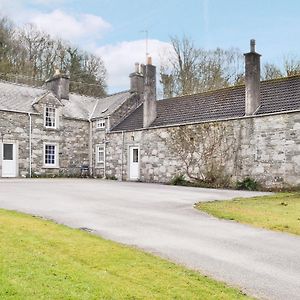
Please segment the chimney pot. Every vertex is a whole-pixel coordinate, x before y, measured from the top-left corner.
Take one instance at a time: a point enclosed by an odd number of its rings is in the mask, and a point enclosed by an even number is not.
[[[254,53],[255,52],[255,48],[256,44],[255,39],[251,39],[250,42],[250,51]]]
[[[61,69],[56,68],[55,71],[54,76],[58,76],[61,75],[60,70]]]
[[[146,65],[142,64],[140,66],[140,72],[143,76],[145,72],[145,66]]]
[[[130,91],[133,93],[138,93],[141,99],[143,97],[144,89],[144,79],[143,75],[140,71],[140,65],[139,63],[135,63],[135,71],[129,75],[130,79]]]
[[[140,73],[140,67],[139,63],[136,62],[135,65],[135,71],[136,73]]]
[[[152,58],[153,57],[149,56],[147,58],[147,65],[152,65]]]

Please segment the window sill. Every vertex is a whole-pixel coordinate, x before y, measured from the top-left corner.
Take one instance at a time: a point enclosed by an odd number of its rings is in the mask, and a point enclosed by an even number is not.
[[[49,131],[59,131],[59,128],[49,127],[45,127],[44,125],[44,130]]]
[[[44,169],[58,169],[61,167],[57,166],[45,165],[41,168]]]

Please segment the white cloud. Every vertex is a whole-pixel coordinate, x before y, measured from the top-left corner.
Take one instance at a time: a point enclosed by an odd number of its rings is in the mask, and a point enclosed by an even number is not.
[[[134,62],[146,63],[146,49],[145,40],[126,41],[115,44],[100,47],[97,45],[104,33],[111,29],[111,25],[99,16],[88,14],[80,14],[72,15],[61,9],[56,9],[49,12],[43,12],[39,10],[27,10],[23,0],[0,0],[0,12],[4,13],[13,18],[18,24],[27,23],[34,23],[37,27],[54,36],[70,41],[79,45],[82,49],[91,51],[100,56],[104,61],[108,76],[108,84],[109,92],[113,92],[129,89],[129,74],[134,71]],[[153,58],[153,62],[157,67],[158,74],[165,52],[171,52],[171,44],[153,39],[149,41],[149,47],[148,51]],[[29,0],[33,3],[44,5],[48,5],[59,2],[66,2],[70,0]]]
[[[0,0],[0,7],[1,11],[0,12],[6,14],[15,15],[23,13],[23,12],[27,10],[25,8],[27,4],[30,4],[44,6],[52,6],[60,4],[63,4],[70,1],[71,0]],[[19,9],[19,11],[14,10],[17,6]]]
[[[138,40],[128,42],[130,41],[123,42],[113,45],[109,45],[98,48],[93,51],[103,58],[108,74],[108,86],[110,92],[114,92],[122,90],[125,90],[129,88],[129,74],[134,71],[134,63],[137,62],[146,64],[146,51],[145,40]],[[157,40],[149,40],[149,48],[148,52],[152,58],[153,64],[157,66],[157,70],[159,73],[160,66],[164,56],[164,53],[171,51],[171,44]]]
[[[8,0],[0,0],[0,16],[2,15],[9,16],[16,15],[18,11],[22,11],[22,1],[18,0],[14,1]]]
[[[31,23],[35,24],[40,29],[50,34],[54,37],[58,37],[73,42],[84,45],[88,43],[94,42],[103,37],[104,33],[111,29],[111,25],[101,17],[93,14],[71,14],[61,9],[55,9],[51,10],[50,6],[54,6],[70,1],[68,0],[34,0],[26,1],[40,6],[39,7],[48,6],[47,12],[44,12],[40,9],[29,9],[24,0],[0,0],[0,13],[9,17],[18,24]]]
[[[53,36],[77,42],[83,39],[86,41],[91,39],[95,40],[101,38],[106,31],[111,28],[111,25],[99,16],[88,14],[82,14],[75,16],[70,15],[58,9],[57,9],[49,13],[45,13],[37,12],[33,13],[30,22],[36,25],[40,29],[45,31],[49,33]]]

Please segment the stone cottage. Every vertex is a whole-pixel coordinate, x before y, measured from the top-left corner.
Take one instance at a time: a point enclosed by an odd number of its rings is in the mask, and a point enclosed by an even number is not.
[[[140,104],[140,100],[135,93],[127,91],[119,93],[103,98],[95,98],[69,93],[69,78],[58,72],[40,88],[0,81],[0,177],[30,177],[36,175],[53,175],[69,176],[80,175],[83,166],[88,166],[89,172],[96,176],[103,176],[105,167],[104,158],[105,132],[115,125],[134,108]]]
[[[245,85],[157,101],[156,96],[156,70],[150,58],[145,66],[136,64],[135,72],[130,75],[130,90],[103,98],[94,98],[68,93],[68,77],[58,74],[48,81],[43,88],[36,88],[4,82],[0,82],[0,173],[2,177],[17,176],[30,176],[35,173],[78,174],[82,165],[88,165],[93,176],[115,177],[120,180],[139,180],[147,182],[168,182],[177,175],[183,175],[192,179],[207,181],[223,178],[234,181],[249,177],[257,180],[266,186],[300,185],[300,76],[296,76],[260,82],[260,56],[255,50],[255,43],[252,39],[250,52],[245,54]]]

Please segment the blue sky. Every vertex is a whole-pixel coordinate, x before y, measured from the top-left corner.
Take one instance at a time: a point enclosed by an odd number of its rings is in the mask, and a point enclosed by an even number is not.
[[[254,37],[257,42],[257,51],[263,55],[263,62],[270,62],[281,63],[284,55],[297,56],[300,52],[300,41],[299,37],[300,29],[300,1],[292,0],[259,0],[246,1],[242,0],[159,0],[155,1],[135,0],[126,1],[108,0],[89,0],[83,1],[61,0],[30,0],[26,1],[18,0],[0,0],[0,11],[10,16],[18,23],[32,22],[49,33],[68,39],[79,46],[102,56],[108,70],[108,77],[109,91],[115,91],[128,88],[128,75],[135,61],[144,62],[145,52],[145,34],[142,30],[149,30],[149,51],[153,57],[155,63],[159,65],[163,56],[169,49],[169,37],[175,35],[179,37],[185,35],[193,39],[196,45],[207,49],[236,47],[245,53],[249,48],[249,40]]]

